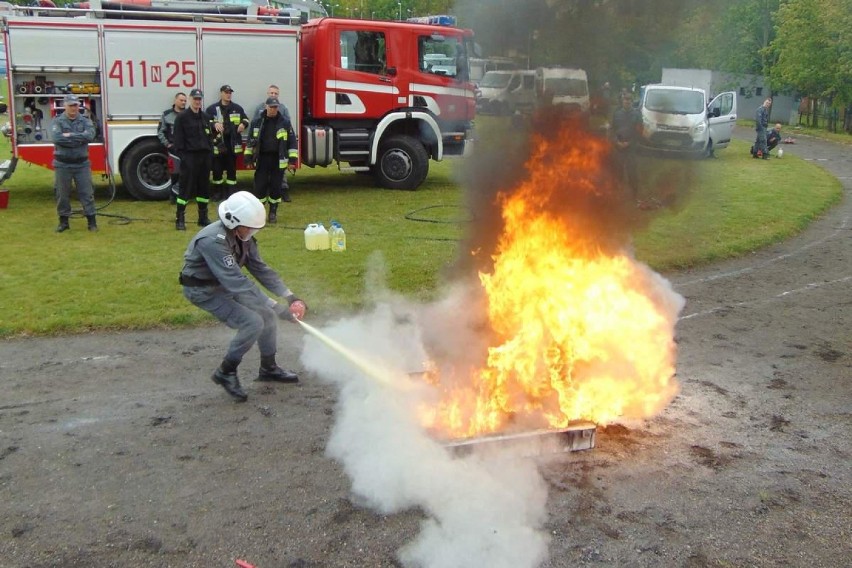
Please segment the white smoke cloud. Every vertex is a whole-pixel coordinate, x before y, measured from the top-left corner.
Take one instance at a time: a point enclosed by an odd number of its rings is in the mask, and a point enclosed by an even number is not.
[[[406,373],[417,370],[426,358],[421,338],[424,317],[428,320],[428,311],[398,300],[385,299],[370,313],[340,320],[321,331],[378,366],[375,374],[356,368],[313,337],[307,337],[301,360],[307,369],[338,386],[341,393],[327,452],[342,463],[352,482],[352,490],[360,502],[386,515],[419,506],[427,515],[418,537],[399,551],[399,558],[407,567],[444,568],[479,566],[521,568],[537,566],[547,558],[548,537],[540,528],[546,517],[546,486],[533,461],[507,450],[480,451],[460,458],[422,430],[415,410],[418,402],[428,400],[432,393],[422,384],[411,381]],[[397,388],[371,378],[370,373],[392,378]]]

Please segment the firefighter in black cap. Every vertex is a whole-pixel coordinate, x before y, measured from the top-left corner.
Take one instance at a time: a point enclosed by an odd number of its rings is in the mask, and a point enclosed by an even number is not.
[[[290,122],[280,111],[280,101],[274,97],[268,97],[265,102],[266,112],[254,119],[251,125],[244,160],[248,167],[255,167],[253,194],[263,203],[269,203],[268,222],[273,223],[277,222],[277,209],[283,198],[282,181],[286,170],[295,171],[298,158],[297,139]]]
[[[176,199],[177,207],[175,229],[185,231],[185,208],[189,201],[194,198],[198,206],[198,225],[205,226],[211,223],[208,216],[209,190],[209,180],[211,164],[212,138],[212,119],[202,108],[203,92],[194,88],[190,93],[190,106],[176,116],[173,129],[174,137],[174,149],[180,159],[180,191]]]
[[[212,169],[213,177],[212,181],[214,195],[224,199],[231,195],[236,189],[236,157],[243,152],[242,139],[242,133],[249,125],[249,120],[243,108],[232,101],[233,88],[227,84],[220,87],[220,100],[205,110],[214,120],[214,127],[218,136],[214,143]]]

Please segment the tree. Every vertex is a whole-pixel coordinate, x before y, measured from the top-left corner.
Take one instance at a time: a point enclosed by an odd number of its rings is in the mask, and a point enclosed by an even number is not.
[[[852,47],[850,40],[850,0],[798,0],[794,2],[784,2],[776,16],[777,36],[772,43],[771,50],[777,59],[772,71],[773,80],[791,85],[813,99],[826,98],[832,103],[838,95],[846,101],[850,101],[850,65],[852,61],[849,51]],[[812,126],[816,117],[813,112]]]

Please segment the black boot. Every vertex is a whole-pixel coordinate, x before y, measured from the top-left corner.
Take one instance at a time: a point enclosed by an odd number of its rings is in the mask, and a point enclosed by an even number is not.
[[[203,227],[210,224],[210,220],[208,217],[208,207],[207,203],[198,202],[198,225]]]
[[[286,178],[286,172],[285,177],[282,181],[281,189],[282,195],[282,200],[285,202],[291,202],[291,198],[289,194],[289,184]]]
[[[277,213],[278,203],[271,203],[270,205],[268,217],[268,222],[273,223],[277,223]]]
[[[181,231],[186,231],[185,218],[185,205],[177,205],[175,226],[176,230]]]
[[[276,382],[293,383],[299,382],[298,375],[291,371],[284,370],[277,365],[275,359],[275,355],[261,357],[261,364],[257,381],[268,382],[272,381]]]
[[[236,365],[225,359],[220,366],[216,369],[211,377],[213,382],[223,387],[226,392],[230,395],[238,402],[245,402],[248,397],[241,387],[236,370]]]
[[[93,232],[97,232],[98,230],[97,224],[96,221],[96,215],[88,215],[86,216],[88,223],[88,230]]]
[[[70,229],[69,220],[69,216],[59,216],[59,223],[54,232],[60,233]]]

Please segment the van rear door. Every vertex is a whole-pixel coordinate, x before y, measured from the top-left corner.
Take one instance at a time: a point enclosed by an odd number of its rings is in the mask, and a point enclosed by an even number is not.
[[[710,141],[712,149],[719,149],[727,147],[731,140],[733,127],[737,119],[736,98],[736,92],[725,92],[716,96],[708,106],[709,121],[710,129]]]

